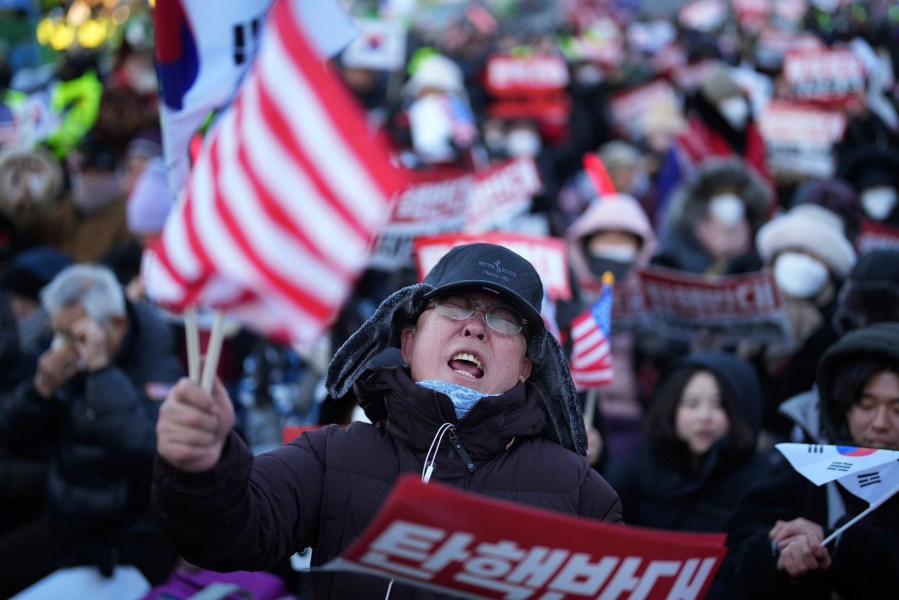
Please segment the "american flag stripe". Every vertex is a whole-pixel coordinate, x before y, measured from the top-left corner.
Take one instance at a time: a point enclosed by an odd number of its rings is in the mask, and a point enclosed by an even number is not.
[[[610,338],[610,321],[613,295],[611,282],[604,282],[598,299],[593,306],[577,317],[571,324],[572,350],[570,370],[573,381],[579,389],[602,386],[611,382],[614,375]]]
[[[307,46],[292,3],[282,0],[273,8],[257,60],[232,106],[222,116],[203,147],[184,196],[170,216],[154,258],[147,260],[147,286],[151,297],[182,309],[195,302],[224,308],[257,330],[302,342],[314,340],[338,310],[359,270],[364,266],[371,239],[389,215],[389,198],[403,184],[382,147],[372,142],[360,109]]]

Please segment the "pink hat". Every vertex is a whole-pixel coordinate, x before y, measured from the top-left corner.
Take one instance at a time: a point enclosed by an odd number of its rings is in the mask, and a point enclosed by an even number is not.
[[[154,157],[148,163],[136,182],[127,202],[127,220],[129,231],[138,234],[149,234],[161,232],[169,212],[174,204],[175,199],[169,188],[164,160],[160,157]]]

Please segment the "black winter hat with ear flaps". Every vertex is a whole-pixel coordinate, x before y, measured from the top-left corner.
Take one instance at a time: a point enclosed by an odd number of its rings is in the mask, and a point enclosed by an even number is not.
[[[376,311],[338,350],[332,358],[326,377],[326,388],[332,397],[339,398],[346,395],[356,380],[377,355],[387,348],[398,347],[402,329],[414,324],[430,299],[438,295],[456,290],[478,288],[497,293],[506,302],[521,313],[527,321],[528,348],[527,355],[534,365],[528,382],[535,385],[541,393],[557,438],[561,445],[582,455],[586,455],[586,434],[581,410],[564,351],[559,343],[545,327],[540,312],[544,290],[539,276],[532,264],[519,255],[501,246],[483,242],[455,247],[440,259],[422,283],[402,288],[383,301]]]

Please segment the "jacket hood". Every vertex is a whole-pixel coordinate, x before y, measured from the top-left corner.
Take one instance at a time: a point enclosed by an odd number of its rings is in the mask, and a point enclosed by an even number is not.
[[[705,213],[709,201],[716,195],[730,191],[744,200],[746,207],[746,214],[753,236],[767,220],[770,201],[769,189],[763,179],[758,175],[742,160],[733,158],[727,159],[709,159],[682,185],[673,193],[667,213],[668,217],[668,227],[693,231]]]
[[[832,443],[840,444],[855,445],[847,433],[846,424],[845,405],[835,404],[834,399],[835,375],[841,367],[862,355],[881,357],[899,364],[899,323],[885,322],[865,328],[852,331],[844,335],[823,354],[818,364],[816,379],[822,408],[821,413],[822,428]]]
[[[733,398],[738,409],[753,433],[757,435],[761,428],[763,404],[763,395],[761,385],[754,369],[747,361],[732,354],[724,352],[709,351],[693,353],[678,362],[678,366],[688,365],[711,371],[715,374],[720,384],[726,388],[729,395]]]
[[[597,232],[613,230],[623,231],[635,235],[641,239],[642,243],[635,260],[634,267],[640,268],[646,265],[658,249],[658,243],[651,223],[645,212],[635,198],[625,194],[615,194],[594,200],[585,211],[569,228],[566,235],[572,269],[580,282],[598,282],[600,278],[590,271],[584,246],[588,238]]]

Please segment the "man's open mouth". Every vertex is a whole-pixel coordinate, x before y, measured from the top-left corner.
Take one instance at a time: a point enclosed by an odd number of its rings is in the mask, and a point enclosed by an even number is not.
[[[469,353],[458,353],[451,358],[448,364],[455,372],[476,379],[480,379],[484,374],[483,366],[479,358]]]

